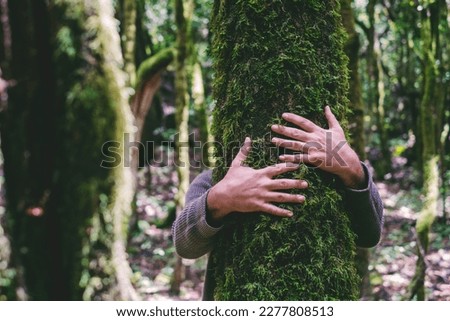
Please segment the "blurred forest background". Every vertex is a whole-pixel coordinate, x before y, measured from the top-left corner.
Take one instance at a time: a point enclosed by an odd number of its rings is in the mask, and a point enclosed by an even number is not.
[[[0,145],[0,300],[196,300],[200,299],[206,259],[182,260],[175,255],[170,228],[177,212],[182,208],[187,187],[194,177],[213,162],[204,146],[213,140],[210,133],[210,115],[214,106],[211,83],[214,76],[209,49],[210,40],[209,21],[213,0],[0,0]],[[364,278],[360,293],[363,300],[450,300],[450,134],[450,0],[340,0],[343,24],[348,34],[345,50],[349,56],[352,146],[371,167],[385,205],[385,225],[381,242],[376,248],[358,251],[359,268]],[[175,166],[186,162],[191,166]]]

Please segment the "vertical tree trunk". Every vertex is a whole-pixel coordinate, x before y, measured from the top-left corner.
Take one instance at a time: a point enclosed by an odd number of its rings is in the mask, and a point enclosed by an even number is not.
[[[384,75],[381,63],[381,50],[379,41],[375,26],[377,18],[376,6],[379,0],[369,0],[367,8],[367,12],[369,20],[369,26],[366,30],[368,41],[367,65],[369,80],[369,107],[373,110],[376,120],[377,130],[379,137],[379,146],[381,153],[380,157],[374,165],[376,172],[382,177],[389,172],[391,165],[391,155],[387,139],[384,110],[384,100],[385,96],[384,89]]]
[[[9,18],[11,29],[11,54],[9,64],[9,73],[5,76],[16,81],[16,85],[9,90],[9,100],[7,108],[1,115],[2,119],[1,130],[4,160],[5,182],[7,205],[7,225],[10,229],[12,252],[12,263],[18,272],[25,271],[24,281],[36,279],[33,285],[25,290],[31,294],[43,298],[49,298],[48,287],[52,286],[49,273],[55,272],[54,277],[55,283],[61,280],[61,271],[54,271],[52,264],[59,257],[49,257],[45,248],[59,246],[50,240],[55,234],[49,235],[50,217],[41,215],[48,199],[47,195],[51,186],[55,149],[55,122],[56,114],[53,91],[54,71],[52,67],[49,40],[50,28],[48,24],[48,14],[42,1],[9,1]],[[59,286],[53,285],[54,290]]]
[[[199,132],[199,136],[200,145],[202,149],[202,166],[209,167],[213,167],[213,162],[210,151],[210,147],[213,140],[211,133],[210,127],[210,123],[208,119],[208,114],[206,106],[203,79],[201,67],[200,63],[196,62],[193,67],[192,80],[192,96],[194,103],[194,107],[196,114],[196,119],[198,120]]]
[[[448,54],[450,51],[450,4],[444,0],[438,0],[439,5],[435,5],[437,8],[435,13],[436,17],[432,33],[436,39],[437,43],[436,49],[438,58],[440,62],[438,67],[441,78],[440,92],[438,100],[437,120],[437,131],[436,133],[438,146],[440,175],[443,218],[445,222],[446,216],[446,201],[448,186],[445,182],[446,180],[446,174],[449,169],[449,164],[446,163],[446,154],[450,154],[446,151],[446,146],[450,140],[449,138],[450,126],[450,97],[449,80],[441,76],[450,72],[450,58]]]
[[[167,48],[148,58],[140,64],[137,73],[135,88],[135,94],[131,100],[131,110],[134,116],[136,129],[135,136],[135,141],[137,145],[132,151],[131,167],[133,172],[133,175],[136,179],[139,166],[140,153],[145,153],[145,144],[141,142],[143,132],[146,118],[152,104],[153,99],[161,84],[161,75],[164,70],[174,59],[174,52],[173,48]],[[145,154],[144,160],[149,162]]]
[[[365,150],[366,146],[366,142],[364,128],[364,109],[361,90],[361,83],[359,75],[359,53],[360,45],[359,36],[355,29],[354,16],[351,4],[352,0],[341,0],[341,12],[343,25],[347,33],[347,39],[344,50],[349,58],[348,69],[349,67],[349,109],[352,110],[352,117],[349,121],[349,129],[351,136],[351,145],[361,159],[366,159],[366,154]]]
[[[361,83],[359,75],[359,52],[360,44],[358,34],[355,29],[354,17],[351,5],[351,0],[341,0],[341,12],[343,25],[347,33],[347,40],[345,46],[345,51],[349,59],[349,107],[353,112],[350,123],[349,128],[351,136],[351,144],[361,160],[367,159],[365,150],[366,144],[364,126],[364,109],[361,92]],[[369,249],[361,248],[357,248],[356,253],[355,261],[358,274],[362,280],[360,286],[360,297],[364,297],[369,290],[370,286],[368,271],[370,255]]]
[[[433,222],[437,214],[437,204],[439,193],[439,186],[438,149],[439,139],[435,133],[440,133],[438,119],[443,102],[442,97],[443,90],[441,77],[438,65],[435,61],[439,59],[439,32],[432,27],[439,25],[440,14],[440,6],[446,4],[439,1],[433,2],[425,0],[420,2],[424,9],[421,15],[421,49],[423,61],[423,95],[420,107],[420,127],[422,147],[423,190],[422,191],[424,199],[423,206],[416,223],[417,239],[417,251],[418,259],[416,265],[416,271],[411,284],[411,289],[410,298],[416,297],[419,300],[425,300],[426,297],[424,285],[427,265],[425,256],[428,252],[429,242],[429,236]]]
[[[136,0],[124,0],[124,22],[123,20],[125,41],[123,52],[124,60],[124,69],[127,75],[127,82],[129,87],[134,87],[136,82],[136,73],[135,54],[136,25],[136,21],[137,9]]]
[[[5,158],[5,178],[8,206],[8,218],[12,233],[12,244],[16,266],[23,268],[28,293],[32,300],[76,300],[94,298],[113,299],[136,299],[131,283],[124,244],[132,197],[132,179],[130,169],[123,166],[126,151],[120,146],[112,170],[101,166],[102,145],[109,141],[123,142],[123,132],[129,132],[132,119],[125,92],[125,76],[119,68],[123,63],[111,0],[84,1],[80,0],[36,1],[9,1],[13,48],[11,76],[18,83],[10,92],[8,109],[2,119],[2,147]]]
[[[338,1],[323,0],[247,1],[217,1],[213,11],[212,27],[214,35],[212,49],[215,60],[215,80],[214,89],[217,105],[214,114],[214,134],[218,142],[217,158],[218,166],[214,172],[215,181],[220,180],[225,174],[237,149],[247,135],[253,138],[253,147],[248,159],[249,166],[260,168],[276,163],[277,156],[270,141],[270,125],[277,122],[283,112],[293,112],[304,116],[324,127],[323,107],[326,103],[332,106],[337,117],[343,122],[347,109],[347,61],[343,52],[344,33],[341,26]],[[256,215],[233,215],[221,233],[212,254],[216,283],[215,298],[219,300],[327,300],[336,299],[349,300],[358,298],[358,278],[354,264],[354,239],[335,178],[319,170],[302,166],[298,172],[286,176],[307,179],[311,185],[306,193],[307,203],[303,206],[284,205],[294,212],[294,219],[282,219],[260,213]]]
[[[177,45],[175,86],[176,94],[175,104],[176,106],[176,127],[178,131],[176,139],[176,154],[177,160],[176,164],[178,177],[178,191],[175,199],[176,203],[177,213],[181,212],[185,205],[185,197],[189,184],[190,161],[189,156],[189,135],[188,130],[189,108],[189,99],[187,77],[186,63],[188,56],[188,52],[190,37],[189,33],[193,10],[191,8],[194,4],[192,0],[189,1],[175,0],[175,11],[177,30]],[[174,293],[179,293],[181,282],[183,278],[183,268],[181,258],[177,257],[173,278],[171,284],[171,291]]]

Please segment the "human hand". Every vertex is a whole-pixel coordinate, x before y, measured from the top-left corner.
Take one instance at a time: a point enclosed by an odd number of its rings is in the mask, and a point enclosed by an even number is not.
[[[346,140],[344,132],[342,128],[332,112],[329,106],[325,107],[325,115],[330,129],[324,129],[318,126],[306,118],[290,113],[284,113],[282,116],[285,120],[299,127],[298,128],[276,125],[272,125],[272,130],[276,133],[292,139],[291,140],[274,137],[271,141],[278,146],[286,148],[296,152],[301,152],[293,155],[281,155],[280,160],[288,162],[310,164],[330,173],[337,175],[348,188],[359,188],[365,181],[365,174],[358,156],[349,145]]]
[[[294,179],[276,179],[275,176],[298,169],[298,164],[282,163],[256,170],[242,164],[248,155],[251,148],[251,142],[250,138],[246,138],[245,143],[238,154],[233,161],[230,168],[224,178],[211,188],[207,198],[207,202],[210,218],[215,223],[219,223],[227,215],[233,212],[240,212],[245,213],[261,211],[273,215],[283,217],[290,217],[293,215],[291,211],[283,209],[271,203],[303,203],[305,199],[304,195],[290,194],[280,191],[292,189],[304,189],[308,186],[306,181]]]

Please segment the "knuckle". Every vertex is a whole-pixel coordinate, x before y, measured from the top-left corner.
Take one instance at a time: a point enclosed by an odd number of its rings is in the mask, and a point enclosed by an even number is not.
[[[276,200],[280,202],[286,201],[285,200],[285,195],[280,193],[281,194],[277,194],[276,196]]]
[[[290,187],[287,181],[281,180],[280,179],[279,186],[282,188],[286,188]]]

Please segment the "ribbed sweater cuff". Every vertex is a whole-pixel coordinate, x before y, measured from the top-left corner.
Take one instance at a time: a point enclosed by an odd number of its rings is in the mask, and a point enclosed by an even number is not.
[[[366,184],[364,188],[360,189],[358,189],[346,188],[347,192],[354,193],[367,193],[371,190],[373,182],[372,176],[365,163],[361,162],[365,175],[366,180]]]
[[[206,220],[207,206],[207,196],[209,192],[208,190],[208,192],[201,196],[197,203],[198,208],[196,209],[196,213],[199,217],[198,218],[198,223],[197,228],[200,235],[205,238],[209,238],[213,236],[219,232],[222,228],[222,226],[220,227],[214,227],[208,224]]]

